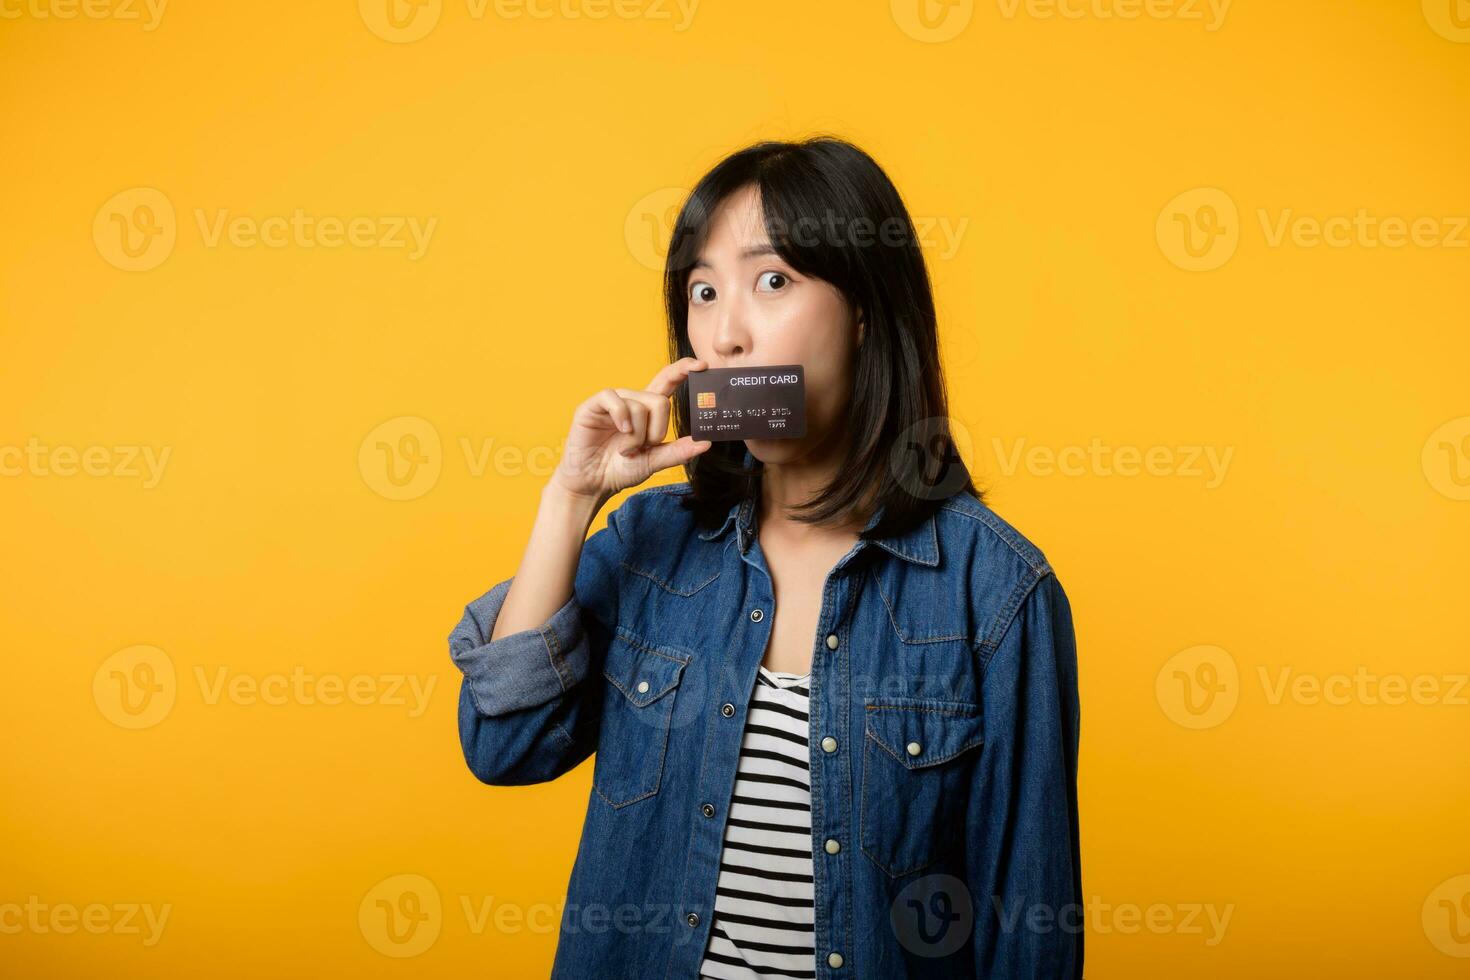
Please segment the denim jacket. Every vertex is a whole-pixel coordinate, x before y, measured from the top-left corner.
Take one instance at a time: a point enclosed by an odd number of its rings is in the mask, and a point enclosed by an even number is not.
[[[816,978],[1080,978],[1083,956],[1076,780],[1079,714],[1074,637],[1068,600],[1042,552],[965,490],[912,530],[887,539],[858,542],[827,575],[811,662],[809,737]],[[710,931],[725,826],[749,699],[771,632],[773,583],[759,544],[754,498],[733,505],[721,528],[702,531],[677,501],[687,482],[635,491],[583,545],[572,597],[542,625],[487,642],[512,578],[469,603],[448,641],[453,661],[463,674],[458,721],[464,756],[473,774],[488,785],[522,785],[555,779],[596,753],[583,830],[566,896],[552,978],[696,978]]]

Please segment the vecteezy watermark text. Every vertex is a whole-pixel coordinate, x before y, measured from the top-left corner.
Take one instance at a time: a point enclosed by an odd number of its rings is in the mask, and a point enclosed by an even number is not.
[[[16,935],[26,933],[37,935],[53,934],[66,935],[82,932],[92,935],[107,935],[142,936],[142,946],[154,947],[161,938],[173,907],[169,902],[157,907],[150,903],[105,903],[95,902],[79,905],[68,902],[44,902],[38,895],[29,895],[25,902],[0,902],[0,935]]]
[[[91,20],[113,20],[123,22],[140,22],[144,32],[153,32],[160,24],[169,0],[0,0],[0,19],[7,20],[31,19],[36,20],[72,20],[80,18]]]
[[[91,445],[79,447],[70,445],[48,445],[31,435],[23,445],[0,445],[0,477],[51,477],[68,478],[78,476],[142,480],[142,489],[156,488],[163,476],[172,452],[172,446],[155,447],[143,445]]]
[[[1031,476],[1153,477],[1203,480],[1205,489],[1215,489],[1224,482],[1234,455],[1234,446],[1194,445],[1108,445],[1095,436],[1087,443],[1062,446],[1029,445],[1025,438],[1013,439],[1009,445],[999,438],[992,438],[992,449],[1001,474],[1010,477],[1023,470]]]

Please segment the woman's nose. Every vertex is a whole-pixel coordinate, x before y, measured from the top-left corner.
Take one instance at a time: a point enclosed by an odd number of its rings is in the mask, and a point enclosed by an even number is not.
[[[751,338],[743,312],[738,308],[728,307],[722,311],[714,335],[714,345],[717,355],[723,359],[736,358],[750,353]]]

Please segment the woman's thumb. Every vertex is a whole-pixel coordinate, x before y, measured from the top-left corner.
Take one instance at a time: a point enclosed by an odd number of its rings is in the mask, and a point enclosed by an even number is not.
[[[707,441],[694,441],[691,436],[684,436],[676,440],[653,447],[647,455],[651,472],[657,472],[675,465],[679,465],[707,450],[714,443]]]

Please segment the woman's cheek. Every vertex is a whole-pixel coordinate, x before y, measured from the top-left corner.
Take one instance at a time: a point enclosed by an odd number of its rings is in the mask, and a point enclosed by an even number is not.
[[[847,399],[847,380],[823,372],[815,378],[809,374],[805,376],[807,399],[808,422],[809,428],[815,423],[816,427],[825,432],[840,423],[841,410]]]

